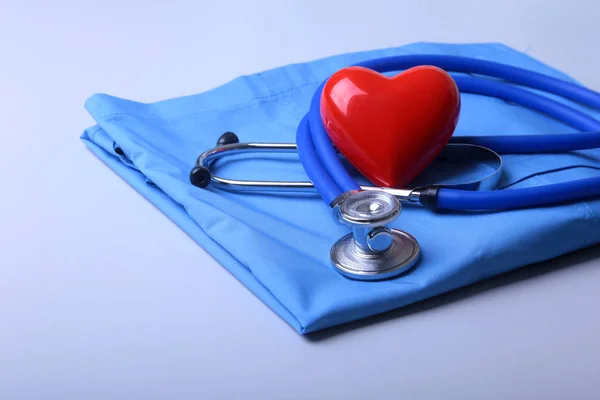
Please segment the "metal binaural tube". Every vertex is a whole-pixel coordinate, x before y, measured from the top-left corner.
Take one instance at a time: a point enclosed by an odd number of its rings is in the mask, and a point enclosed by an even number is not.
[[[273,191],[276,192],[315,192],[314,185],[309,181],[273,181],[229,179],[210,174],[210,185],[223,190],[241,192]],[[225,155],[231,155],[258,152],[270,153],[279,152],[296,152],[297,148],[296,143],[234,143],[220,146],[218,146],[204,152],[199,156],[196,163],[197,167],[203,169],[205,173],[208,171],[212,162]],[[418,190],[386,188],[367,186],[361,186],[361,190],[376,190],[386,192],[395,196],[401,201],[419,202]]]

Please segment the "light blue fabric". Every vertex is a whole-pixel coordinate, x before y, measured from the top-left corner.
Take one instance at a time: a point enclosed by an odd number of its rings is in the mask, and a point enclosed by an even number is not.
[[[330,246],[348,230],[332,221],[328,207],[315,195],[242,194],[195,188],[189,182],[189,172],[200,153],[213,146],[223,131],[235,131],[242,141],[294,142],[297,124],[307,109],[313,92],[322,80],[339,68],[370,58],[402,54],[431,53],[473,57],[510,64],[568,80],[572,79],[528,56],[500,44],[455,45],[430,43],[417,43],[401,47],[339,55],[302,64],[289,65],[249,76],[243,76],[213,90],[196,95],[147,104],[96,94],[87,101],[86,108],[98,123],[83,133],[82,139],[94,153],[182,228],[200,245],[297,331],[303,334],[391,310],[513,269],[544,260],[600,242],[600,199],[544,208],[495,213],[433,213],[418,206],[406,206],[394,226],[415,235],[422,248],[422,259],[410,274],[380,282],[357,282],[343,277],[331,267],[328,259]],[[556,121],[496,99],[463,94],[462,112],[456,135],[567,133],[574,130]],[[503,187],[526,187],[599,175],[600,151],[595,149],[564,154],[506,155]],[[244,179],[307,180],[302,168],[295,155],[237,158],[218,164],[218,174]],[[557,98],[598,118],[600,114]]]

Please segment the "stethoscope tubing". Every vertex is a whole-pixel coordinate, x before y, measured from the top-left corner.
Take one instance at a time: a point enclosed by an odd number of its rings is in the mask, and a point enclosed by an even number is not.
[[[499,98],[545,114],[584,132],[567,134],[504,136],[458,137],[452,138],[453,143],[469,143],[487,147],[499,153],[541,153],[580,150],[600,147],[600,121],[559,102],[513,85],[518,84],[558,95],[593,108],[600,108],[600,94],[583,87],[535,72],[498,63],[462,57],[430,55],[409,55],[370,60],[356,65],[370,68],[382,73],[401,70],[420,65],[433,65],[448,71],[482,75],[508,80],[514,84],[467,76],[453,76],[461,93],[477,94]],[[600,177],[596,177],[531,188],[474,192],[442,188],[436,191],[436,204],[438,208],[458,210],[482,210],[532,207],[582,199],[600,195]],[[296,138],[299,156],[308,176],[323,199],[328,205],[344,192],[361,189],[343,166],[326,132],[320,117],[320,98],[325,82],[314,92],[309,111],[302,119],[298,126]]]

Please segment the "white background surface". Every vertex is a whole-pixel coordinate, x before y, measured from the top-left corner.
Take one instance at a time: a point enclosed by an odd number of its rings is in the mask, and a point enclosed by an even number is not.
[[[83,129],[94,123],[82,107],[86,98],[97,91],[144,102],[200,92],[244,74],[342,52],[400,45],[416,41],[471,42],[499,41],[528,53],[568,73],[590,87],[600,90],[598,43],[600,36],[600,4],[596,1],[356,1],[152,1],[56,2],[4,0],[0,1],[0,183],[0,399],[197,399],[201,398],[346,399],[600,399],[600,247],[530,268],[399,311],[307,337],[299,336],[213,260],[169,220],[92,155],[78,139]]]

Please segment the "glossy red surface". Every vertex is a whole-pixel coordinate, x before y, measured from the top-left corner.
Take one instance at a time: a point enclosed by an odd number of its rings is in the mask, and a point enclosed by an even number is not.
[[[333,74],[325,84],[321,100],[321,114],[324,125],[332,141],[341,153],[374,185],[389,187],[403,187],[413,179],[439,154],[451,137],[456,127],[460,111],[460,93],[452,77],[440,68],[429,66],[419,66],[407,70],[393,77],[388,77],[372,70],[360,67],[347,67]]]

